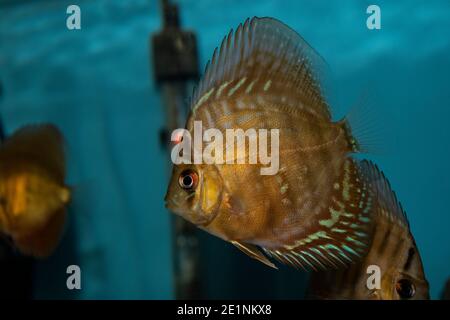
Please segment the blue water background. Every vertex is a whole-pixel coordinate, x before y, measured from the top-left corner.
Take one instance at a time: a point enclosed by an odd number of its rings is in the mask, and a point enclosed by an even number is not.
[[[75,197],[70,209],[70,224],[62,244],[54,256],[36,264],[35,296],[39,298],[173,298],[170,233],[170,221],[162,200],[167,187],[166,158],[159,144],[158,135],[164,121],[159,95],[154,85],[149,54],[149,35],[160,28],[160,9],[156,1],[138,0],[123,1],[119,0],[76,1],[82,12],[82,29],[77,31],[66,30],[66,7],[74,1],[0,1],[0,79],[4,86],[4,96],[0,104],[0,113],[8,133],[25,124],[36,122],[52,122],[58,125],[66,136],[69,162],[69,183],[74,186]],[[450,4],[449,0],[415,1],[376,1],[381,8],[382,30],[371,31],[366,28],[366,8],[373,1],[360,1],[179,0],[183,26],[197,33],[202,67],[230,28],[253,16],[274,16],[296,30],[327,60],[331,70],[330,92],[334,118],[339,119],[355,104],[364,110],[362,120],[372,119],[380,147],[367,156],[374,159],[385,172],[409,216],[410,223],[423,259],[433,298],[438,297],[445,281],[450,275],[450,150],[450,89]],[[207,297],[301,297],[305,284],[305,276],[285,269],[279,274],[260,266],[221,241],[203,234],[202,277]],[[80,264],[84,288],[78,292],[68,292],[65,287],[65,268],[70,264]]]

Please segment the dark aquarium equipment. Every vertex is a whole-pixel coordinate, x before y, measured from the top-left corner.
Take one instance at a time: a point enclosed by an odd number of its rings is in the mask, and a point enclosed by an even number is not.
[[[450,189],[449,114],[450,30],[450,4],[447,0],[419,1],[273,1],[142,0],[4,1],[0,1],[0,298],[26,300],[56,299],[79,300],[177,300],[154,304],[176,316],[266,315],[302,306],[287,303],[277,307],[278,300],[449,300],[450,220],[447,199]]]

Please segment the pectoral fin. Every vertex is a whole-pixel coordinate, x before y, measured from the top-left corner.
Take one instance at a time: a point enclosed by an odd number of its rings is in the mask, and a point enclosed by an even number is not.
[[[243,252],[252,258],[258,260],[266,265],[275,269],[279,269],[271,262],[270,262],[268,258],[262,254],[256,246],[249,244],[245,244],[238,241],[231,241],[231,243]]]

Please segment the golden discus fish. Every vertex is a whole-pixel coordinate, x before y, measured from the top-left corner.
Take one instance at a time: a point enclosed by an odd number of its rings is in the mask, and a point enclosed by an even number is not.
[[[320,76],[327,67],[325,62],[297,33],[281,22],[271,18],[258,18],[254,17],[229,33],[215,51],[193,96],[191,110],[185,126],[189,133],[194,134],[196,121],[201,121],[204,129],[216,128],[226,136],[226,129],[279,130],[279,171],[272,175],[261,175],[262,163],[239,163],[237,153],[226,154],[225,163],[197,164],[185,163],[174,165],[172,176],[165,199],[169,209],[210,233],[230,242],[251,257],[273,267],[270,257],[294,267],[317,270],[347,265],[365,255],[370,240],[372,196],[363,173],[350,154],[358,151],[358,144],[353,137],[347,120],[332,122],[328,105],[323,95]],[[245,159],[250,157],[249,145],[245,145]],[[274,140],[270,137],[268,145]]]
[[[70,190],[64,185],[65,173],[65,163],[63,149],[62,137],[58,129],[52,125],[40,125],[36,126],[25,126],[17,131],[0,146],[0,232],[12,238],[13,243],[22,253],[38,257],[44,257],[50,255],[58,244],[63,228],[66,214],[65,207],[70,199]]]
[[[376,209],[374,225],[373,239],[367,256],[361,261],[344,270],[338,270],[315,273],[311,275],[308,297],[315,299],[377,299],[388,300],[411,299],[429,299],[429,287],[425,275],[420,255],[413,236],[410,230],[408,221],[402,208],[383,173],[371,162],[363,161],[361,165],[361,170],[367,173],[375,194],[374,205]],[[367,284],[370,275],[380,276],[379,287],[375,289]],[[374,267],[379,268],[376,272],[370,269]]]

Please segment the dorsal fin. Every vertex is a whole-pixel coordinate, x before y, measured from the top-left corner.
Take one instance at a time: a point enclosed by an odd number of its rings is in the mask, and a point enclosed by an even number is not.
[[[397,198],[395,193],[392,189],[390,184],[383,172],[379,169],[377,165],[370,161],[366,160],[362,160],[360,163],[360,167],[367,179],[373,190],[374,196],[378,204],[376,213],[385,215],[391,220],[401,224],[407,228],[409,228],[409,223],[406,214]]]
[[[328,67],[324,61],[307,43],[300,35],[280,21],[270,18],[255,18],[247,19],[244,24],[240,24],[235,32],[231,31],[223,40],[220,47],[215,49],[211,60],[207,64],[204,75],[193,95],[191,106],[194,113],[198,107],[212,97],[218,97],[225,87],[229,94],[239,89],[248,94],[263,94],[271,85],[276,91],[275,99],[280,99],[286,105],[293,108],[302,108],[326,119],[330,118],[329,108],[323,96],[322,89],[323,81],[320,77]]]
[[[40,125],[28,125],[19,129],[8,138],[0,148],[0,160],[9,160],[14,161],[14,159],[21,158],[35,161],[48,170],[56,178],[58,182],[63,183],[65,174],[65,162],[63,146],[63,139],[61,133],[54,125],[48,124]]]

